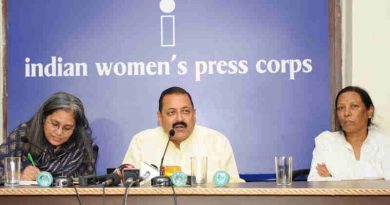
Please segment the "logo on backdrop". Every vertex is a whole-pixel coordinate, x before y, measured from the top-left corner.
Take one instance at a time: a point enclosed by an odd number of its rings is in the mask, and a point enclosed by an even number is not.
[[[161,47],[175,47],[175,16],[173,15],[161,15],[160,20],[161,34]],[[160,0],[160,9],[163,13],[168,14],[172,13],[173,12],[175,8],[175,4],[174,0]]]
[[[177,53],[168,54],[165,59],[151,59],[147,61],[143,61],[139,59],[125,59],[125,61],[97,61],[90,65],[84,61],[69,61],[61,56],[52,55],[50,59],[33,59],[28,56],[25,57],[24,74],[25,78],[46,77],[86,77],[90,75],[92,65],[94,74],[100,77],[119,76],[166,76],[175,74],[181,76],[192,74],[195,82],[198,82],[207,76],[218,75],[273,75],[283,74],[287,80],[295,80],[297,75],[304,74],[310,74],[314,70],[312,59],[306,57],[302,58],[290,57],[283,55],[283,58],[264,58],[260,56],[251,62],[242,55],[246,54],[244,50],[238,58],[215,59],[211,58],[190,60],[179,58]],[[173,15],[176,6],[174,0],[160,0],[159,5],[161,12],[160,18],[161,38],[160,47],[175,47],[175,15]],[[279,49],[286,49],[283,46]]]

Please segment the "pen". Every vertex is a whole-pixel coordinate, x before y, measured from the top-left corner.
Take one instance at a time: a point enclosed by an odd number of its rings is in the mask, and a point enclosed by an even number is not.
[[[36,166],[31,155],[31,153],[28,153],[28,157],[27,155],[29,161],[30,161],[33,167],[37,167]]]

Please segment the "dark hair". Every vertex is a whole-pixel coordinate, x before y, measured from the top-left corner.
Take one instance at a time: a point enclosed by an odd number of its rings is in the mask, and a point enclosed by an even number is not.
[[[170,87],[162,92],[159,99],[159,112],[163,111],[162,110],[163,104],[163,100],[164,96],[172,94],[184,94],[188,96],[191,102],[192,107],[194,108],[194,106],[191,95],[184,89],[180,87]]]
[[[361,88],[357,86],[348,86],[339,91],[339,92],[337,95],[335,103],[335,116],[337,116],[337,103],[340,95],[347,92],[353,92],[357,93],[360,97],[366,108],[366,109],[370,109],[372,107],[374,111],[375,109],[375,108],[370,96],[369,96],[368,92]],[[373,125],[372,124],[372,119],[374,116],[374,112],[373,115],[368,120],[367,126]]]
[[[82,103],[80,99],[68,93],[62,92],[57,92],[51,96],[43,103],[39,109],[28,122],[27,135],[32,144],[38,145],[41,147],[45,147],[46,143],[46,139],[44,135],[43,125],[47,117],[53,113],[58,110],[69,110],[73,111],[75,121],[76,125],[71,137],[70,137],[68,141],[72,140],[79,144],[83,144],[84,148],[89,156],[86,156],[88,160],[93,160],[92,141],[91,137],[92,131],[90,127],[87,119],[84,112],[84,108]],[[27,144],[26,146],[34,156],[39,156],[41,150],[40,150],[34,146],[30,146]]]

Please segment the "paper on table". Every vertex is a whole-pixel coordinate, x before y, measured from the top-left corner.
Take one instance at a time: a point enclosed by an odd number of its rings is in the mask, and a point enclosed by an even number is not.
[[[32,185],[38,185],[37,182],[38,181],[20,181],[19,185],[25,186]]]

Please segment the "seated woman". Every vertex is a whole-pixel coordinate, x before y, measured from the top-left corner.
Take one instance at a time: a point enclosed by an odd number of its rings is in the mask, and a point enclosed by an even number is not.
[[[15,128],[0,147],[0,174],[3,173],[4,165],[4,158],[10,156],[17,156],[21,157],[22,167],[22,180],[35,180],[40,171],[45,171],[49,172],[55,177],[63,175],[68,177],[73,176],[90,175],[95,173],[95,160],[92,148],[91,130],[87,119],[84,113],[84,109],[81,100],[70,94],[63,92],[59,92],[52,95],[49,99],[45,101],[31,119]],[[30,152],[35,162],[36,166],[32,166],[27,156]]]
[[[320,134],[315,140],[315,147],[308,181],[354,180],[355,179],[390,179],[390,137],[371,127],[374,114],[374,105],[368,93],[360,87],[348,86],[340,91],[336,98],[336,114],[338,122],[342,129],[337,132],[332,132],[326,131]]]

